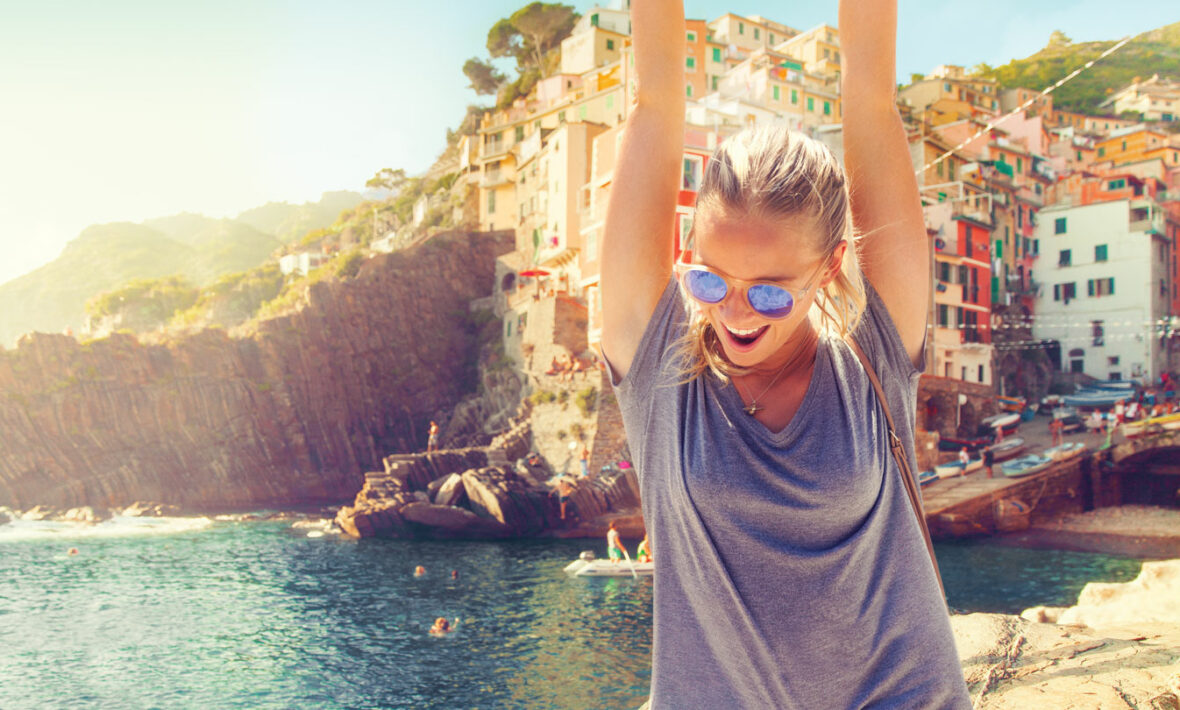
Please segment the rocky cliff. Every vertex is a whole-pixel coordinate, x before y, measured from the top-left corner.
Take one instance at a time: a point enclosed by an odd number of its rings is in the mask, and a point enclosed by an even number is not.
[[[364,481],[363,471],[377,467],[386,454],[421,448],[428,419],[438,418],[475,387],[477,344],[467,302],[491,292],[495,257],[512,247],[510,233],[441,235],[408,251],[368,258],[354,279],[319,282],[308,288],[302,307],[294,313],[258,323],[239,335],[211,329],[161,345],[145,345],[126,335],[83,344],[61,335],[27,335],[14,350],[0,352],[0,504],[23,509],[41,503],[59,506],[115,506],[148,499],[201,510],[339,502],[351,498]]]

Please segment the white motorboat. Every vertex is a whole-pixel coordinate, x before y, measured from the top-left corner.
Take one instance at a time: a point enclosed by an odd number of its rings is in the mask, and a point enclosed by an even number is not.
[[[651,576],[654,572],[654,562],[638,562],[625,560],[617,562],[601,559],[596,559],[592,552],[587,551],[564,568],[565,573],[575,576],[596,577],[616,577]]]

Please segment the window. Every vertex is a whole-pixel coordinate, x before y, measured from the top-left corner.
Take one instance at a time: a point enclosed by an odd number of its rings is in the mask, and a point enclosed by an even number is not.
[[[944,328],[951,327],[949,323],[949,307],[945,304],[937,304],[937,325]]]
[[[610,51],[615,49],[614,40],[612,39],[606,39],[606,48],[609,52]]]
[[[711,77],[711,90],[715,91],[718,89],[718,85],[719,77],[715,75]]]
[[[824,60],[825,59],[830,59],[830,51],[828,48],[824,48],[823,53]]]
[[[686,85],[686,97],[687,97],[691,98],[693,94],[693,88],[691,84],[687,84],[689,85]]]
[[[599,14],[595,13],[591,15],[590,24],[595,27],[599,26]]]
[[[490,214],[496,212],[496,199],[495,201],[496,193],[494,189],[488,191],[487,210]]]
[[[1066,233],[1066,218],[1063,217],[1055,219],[1054,230],[1054,234],[1062,234]]]
[[[1105,156],[1105,147],[1099,147],[1097,153],[1097,157],[1101,158]]]
[[[1033,239],[1032,244],[1032,254],[1039,254],[1039,239]]]
[[[1095,255],[1094,257],[1096,262],[1105,262],[1108,258],[1107,245],[1095,245]]]
[[[1088,296],[1097,297],[1113,295],[1114,291],[1114,280],[1111,276],[1111,278],[1089,279],[1087,285]]]
[[[814,97],[807,97],[807,112],[814,112]]]
[[[696,42],[696,34],[690,31],[686,33],[686,35],[687,41],[691,43],[692,42]]]
[[[798,105],[798,97],[797,90],[793,89],[791,91],[790,100],[792,105]]]
[[[978,380],[981,384],[985,382],[985,368],[982,364],[978,366]]]
[[[1109,366],[1119,366],[1119,356],[1111,356],[1107,358]]]
[[[702,175],[703,165],[703,161],[701,157],[697,156],[688,155],[683,158],[682,179],[681,189],[687,191],[691,191],[695,192],[699,189]]]
[[[1108,182],[1107,190],[1113,190],[1122,189],[1126,187],[1126,179],[1116,179]]]
[[[1068,283],[1054,284],[1054,301],[1063,301],[1066,305],[1071,300],[1076,298],[1076,284],[1072,282]]]
[[[775,42],[775,38],[773,34],[774,33],[769,33],[768,37],[768,41],[772,46]],[[1165,116],[1164,120],[1169,120],[1171,119],[1166,117],[1166,113]]]
[[[524,126],[517,126],[515,129],[515,142],[519,143],[524,140]]]
[[[744,23],[740,22],[738,24],[738,30],[739,34],[744,34]]]
[[[1104,343],[1104,321],[1100,320],[1091,321],[1092,339],[1092,346],[1102,346]]]
[[[760,39],[760,29],[756,27],[753,32],[754,38],[756,40]]]
[[[1058,266],[1071,266],[1071,250],[1068,249],[1064,250],[1060,250],[1059,255],[1059,259]]]
[[[691,71],[695,69],[695,58],[691,57],[686,57],[686,69]]]
[[[713,47],[712,50],[712,60],[718,63],[722,61],[721,54],[721,49],[718,47]]]
[[[778,101],[780,100],[780,87],[776,85],[772,87],[773,100]]]
[[[1084,371],[1084,360],[1079,358],[1077,359],[1070,359],[1070,372],[1076,374],[1082,374]]]
[[[823,115],[831,115],[831,105],[829,101],[823,101]]]
[[[557,117],[560,125],[566,123],[566,115],[565,111],[560,111],[562,112],[558,112]]]
[[[1022,158],[1018,156],[1016,159],[1016,172],[1021,173],[1023,172],[1023,162]]]

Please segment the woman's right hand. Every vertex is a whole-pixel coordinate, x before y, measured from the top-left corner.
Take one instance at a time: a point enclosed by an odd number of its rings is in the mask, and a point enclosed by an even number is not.
[[[602,349],[618,379],[627,374],[643,334],[672,271],[675,218],[683,149],[685,98],[684,68],[686,40],[682,0],[638,0],[631,9],[637,97],[626,121],[612,179],[602,244],[601,271],[603,318]]]

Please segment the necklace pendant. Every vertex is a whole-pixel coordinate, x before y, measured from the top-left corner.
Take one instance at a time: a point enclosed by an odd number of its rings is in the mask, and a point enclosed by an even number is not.
[[[764,408],[760,406],[755,403],[752,403],[743,408],[748,415],[753,416]]]

